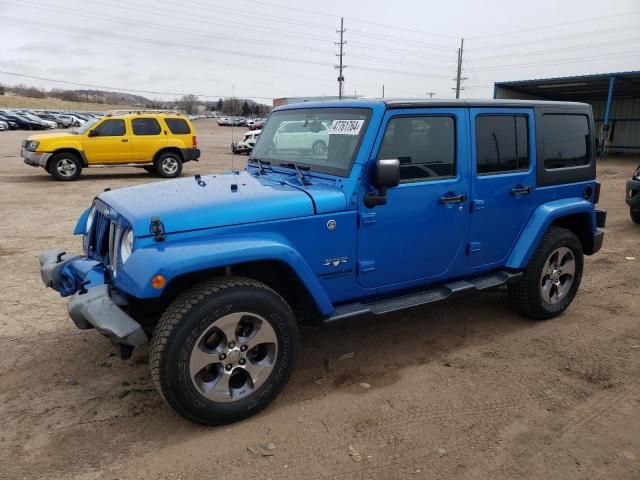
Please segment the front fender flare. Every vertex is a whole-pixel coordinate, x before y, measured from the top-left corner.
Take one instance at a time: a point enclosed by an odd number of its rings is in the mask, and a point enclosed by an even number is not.
[[[555,220],[569,215],[580,214],[587,214],[590,220],[590,230],[593,234],[597,230],[595,218],[595,211],[592,203],[581,198],[577,197],[575,198],[569,198],[548,202],[537,207],[534,211],[525,227],[521,233],[505,265],[507,268],[520,269],[525,268],[543,236],[549,227]]]
[[[135,250],[118,273],[115,282],[116,287],[137,298],[145,299],[158,298],[163,294],[163,289],[154,289],[150,283],[152,277],[159,274],[165,276],[168,285],[172,280],[185,274],[254,261],[274,260],[283,262],[291,268],[314,300],[320,312],[326,314],[333,312],[334,307],[306,261],[284,236],[273,234],[262,234],[240,235],[221,235],[204,239],[202,238],[183,241],[173,241],[158,243]]]

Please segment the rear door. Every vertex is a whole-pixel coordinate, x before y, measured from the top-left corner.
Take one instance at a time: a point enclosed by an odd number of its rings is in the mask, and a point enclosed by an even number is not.
[[[378,159],[400,158],[400,185],[387,190],[387,204],[369,209],[361,202],[360,211],[360,227],[358,233],[358,282],[366,288],[390,286],[401,288],[404,284],[423,283],[462,274],[467,267],[463,258],[468,214],[467,200],[470,190],[467,117],[464,109],[429,108],[423,109],[389,110],[382,124],[382,130],[373,152],[372,164]],[[455,266],[463,264],[463,271]]]
[[[135,163],[146,163],[151,161],[159,150],[168,145],[167,135],[163,131],[157,119],[152,117],[137,117],[130,119],[132,133],[131,138],[131,160]]]
[[[535,140],[534,117],[532,109],[499,109],[479,108],[470,110],[472,149],[472,195],[470,207],[469,241],[467,247],[467,256],[469,264],[473,267],[484,267],[499,266],[506,258],[535,207],[534,198],[535,186]]]

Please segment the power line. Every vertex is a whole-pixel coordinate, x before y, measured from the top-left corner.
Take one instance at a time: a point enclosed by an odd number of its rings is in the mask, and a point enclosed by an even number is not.
[[[573,59],[560,60],[553,62],[543,62],[519,64],[501,65],[496,65],[477,69],[477,71],[499,70],[508,69],[516,67],[528,67],[543,66],[560,65],[568,63],[577,63],[587,61],[598,60],[604,58],[610,59],[615,58],[624,58],[626,57],[640,55],[640,51],[635,51],[631,52],[626,52],[619,54],[606,54],[594,56],[573,58]]]
[[[572,50],[579,50],[589,48],[594,48],[632,43],[638,43],[638,39],[630,39],[628,40],[620,40],[580,45],[560,48],[539,50],[528,52],[521,52],[510,54],[496,56],[494,55],[484,55],[479,57],[475,57],[478,61],[482,61],[505,58],[520,57],[525,56],[527,57],[541,55],[548,55],[546,54]]]
[[[570,25],[589,22],[597,20],[601,20],[611,18],[624,17],[638,13],[640,13],[640,10],[637,10],[619,14],[596,17],[592,17],[587,19],[577,20],[555,24],[545,25],[523,29],[499,33],[468,37],[474,40],[493,37],[509,35],[526,32],[534,31],[562,26]]]
[[[433,36],[442,38],[455,39],[456,37],[450,35],[428,32],[426,32],[419,30],[407,28],[406,26],[398,26],[375,22],[353,17],[343,17],[348,20],[380,27],[390,28],[404,31],[417,33],[422,35]],[[304,13],[308,13],[330,17],[335,19],[338,16],[314,10],[302,9],[297,7],[285,6],[259,0],[244,0],[244,1],[260,5],[265,5],[278,8],[285,9],[289,11],[298,11]]]
[[[586,35],[592,36],[631,30],[637,31],[638,27],[636,26],[630,26],[626,27],[620,27],[584,32],[549,37],[539,38],[535,40],[523,41],[522,42],[497,44],[480,47],[469,49],[471,51],[481,51],[499,48],[509,48],[524,45],[543,43],[552,41],[576,38],[582,38]]]

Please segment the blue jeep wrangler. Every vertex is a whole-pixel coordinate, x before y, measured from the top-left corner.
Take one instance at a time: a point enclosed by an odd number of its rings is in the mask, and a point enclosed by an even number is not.
[[[103,192],[81,216],[74,233],[82,236],[84,252],[76,256],[57,248],[40,256],[43,283],[71,299],[68,306],[70,317],[80,329],[94,328],[112,340],[123,359],[131,355],[132,348],[150,342],[150,374],[164,400],[180,415],[203,424],[222,424],[253,415],[272,401],[290,377],[299,343],[298,323],[311,321],[330,322],[361,314],[381,314],[438,301],[459,293],[506,285],[513,307],[534,319],[547,319],[562,314],[576,295],[583,271],[583,257],[601,249],[606,212],[594,209],[600,195],[596,175],[594,133],[591,108],[587,104],[528,101],[402,101],[362,100],[297,104],[273,110],[244,171],[187,178]]]

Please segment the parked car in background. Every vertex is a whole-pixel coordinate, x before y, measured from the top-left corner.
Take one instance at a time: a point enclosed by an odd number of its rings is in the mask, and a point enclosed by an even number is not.
[[[9,124],[7,122],[0,120],[0,131],[9,130]]]
[[[29,112],[21,112],[20,115],[25,118],[32,120],[33,122],[37,122],[41,123],[47,128],[56,128],[57,126],[56,122],[55,122],[48,120],[43,119]]]
[[[18,124],[16,122],[9,119],[0,114],[0,121],[7,123],[7,124],[11,130],[15,130],[19,128]]]
[[[66,181],[75,180],[80,177],[83,168],[99,165],[122,165],[129,164],[142,167],[151,173],[156,173],[166,178],[178,177],[181,173],[183,163],[193,160],[198,160],[200,154],[194,129],[186,117],[178,114],[142,113],[133,113],[108,115],[100,119],[94,118],[70,133],[32,135],[23,141],[21,154],[26,164],[37,167],[42,167],[56,179]]]
[[[321,155],[326,152],[329,141],[329,132],[327,127],[322,121],[308,121],[298,121],[282,122],[274,139],[274,150],[279,151],[291,150],[301,152],[310,152],[316,155]]]
[[[625,200],[630,209],[630,216],[633,222],[640,225],[640,165],[635,171],[631,179],[626,182],[626,193]]]
[[[44,113],[36,113],[35,115],[44,120],[47,120],[55,123],[58,128],[68,128],[73,124],[69,118],[61,118],[58,114]]]
[[[251,130],[253,131],[246,132],[243,139],[239,142],[233,143],[231,144],[231,148],[233,153],[250,153],[254,146],[261,132],[260,130]]]
[[[74,127],[78,127],[82,125],[87,121],[71,114],[60,114],[59,117],[62,121],[66,121],[70,122],[70,126]]]
[[[21,115],[5,111],[0,112],[0,114],[4,118],[2,119],[7,119],[17,124],[19,129],[34,130],[44,130],[49,128],[43,123],[31,120]]]

